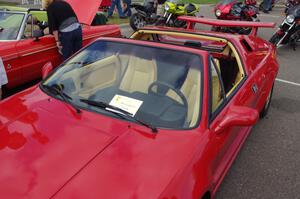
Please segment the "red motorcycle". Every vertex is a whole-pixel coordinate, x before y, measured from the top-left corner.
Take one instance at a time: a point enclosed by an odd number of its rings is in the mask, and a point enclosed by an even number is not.
[[[217,19],[226,20],[230,20],[251,21],[260,21],[257,17],[258,12],[258,8],[256,6],[256,0],[246,0],[242,2],[238,0],[222,0],[215,6],[214,11],[215,15]],[[212,31],[217,31],[234,33],[243,34],[248,34],[250,33],[252,29],[247,27],[213,27]]]

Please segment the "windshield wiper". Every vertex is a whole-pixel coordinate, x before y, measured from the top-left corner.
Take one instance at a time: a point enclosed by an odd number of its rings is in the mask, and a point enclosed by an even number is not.
[[[61,85],[55,84],[50,86],[46,85],[42,85],[42,87],[46,88],[48,91],[55,95],[57,95],[61,96],[62,100],[67,103],[71,105],[74,109],[76,112],[76,113],[80,114],[81,112],[81,111],[76,105],[71,102],[72,98],[68,95],[63,92],[63,85]]]
[[[86,62],[82,61],[74,61],[76,62],[72,62],[64,64],[64,66],[69,65],[75,65],[76,64],[80,66],[78,67],[83,67],[89,64],[93,63],[93,61],[84,61]]]
[[[130,118],[136,122],[148,128],[150,128],[153,133],[157,133],[158,131],[156,127],[152,126],[152,125],[145,122],[134,117],[133,114],[130,113],[122,109],[104,102],[99,101],[95,101],[86,99],[80,99],[81,102],[97,107],[110,112],[118,116],[123,118],[124,119],[129,119],[124,116],[126,116]]]

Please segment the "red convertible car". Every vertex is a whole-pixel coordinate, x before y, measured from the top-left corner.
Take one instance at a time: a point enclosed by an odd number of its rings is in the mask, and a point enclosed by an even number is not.
[[[221,182],[259,116],[265,116],[270,104],[273,86],[278,70],[275,47],[254,34],[258,27],[271,27],[275,24],[245,22],[241,25],[253,28],[254,33],[248,36],[203,31],[166,28],[144,28],[134,33],[130,39],[120,38],[100,38],[80,51],[74,56],[50,73],[52,67],[50,63],[43,67],[44,80],[38,85],[34,86],[0,102],[0,192],[2,198],[18,199],[27,198],[98,198],[113,199],[152,198],[169,199],[175,198],[190,199],[204,199],[213,198]],[[189,24],[200,21],[204,19],[190,19]],[[226,26],[227,21],[219,21],[218,25]],[[232,27],[239,22],[230,21]]]
[[[46,12],[35,9],[22,9],[14,7],[0,7],[0,56],[4,62],[4,64],[8,78],[8,83],[5,87],[9,89],[41,77],[41,68],[47,61],[51,61],[54,66],[58,66],[62,61],[57,49],[54,37],[48,34],[47,28],[44,23],[38,21],[46,20]],[[75,0],[69,0],[69,2],[75,10],[80,22],[83,24],[83,46],[101,36],[106,36],[119,37],[121,33],[119,27],[116,25],[108,25],[90,26],[93,19],[99,6],[101,1],[87,0],[85,5]]]

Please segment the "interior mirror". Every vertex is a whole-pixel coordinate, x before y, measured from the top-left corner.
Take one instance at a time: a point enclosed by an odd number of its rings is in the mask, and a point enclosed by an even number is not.
[[[42,78],[45,79],[53,69],[53,66],[51,62],[47,62],[42,68]]]
[[[215,131],[216,133],[220,133],[224,131],[225,129],[230,127],[233,126],[251,126],[255,124],[259,117],[259,114],[257,110],[255,109],[243,106],[231,106],[223,119],[220,123],[216,128]]]
[[[38,41],[40,39],[38,38],[44,36],[43,30],[34,30],[33,32],[33,36],[35,39],[35,41]]]

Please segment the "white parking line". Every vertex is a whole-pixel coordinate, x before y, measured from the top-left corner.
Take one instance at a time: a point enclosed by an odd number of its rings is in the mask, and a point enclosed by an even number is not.
[[[296,86],[299,86],[300,88],[300,83],[293,82],[281,79],[277,78],[276,77],[276,81],[288,84]]]
[[[260,14],[257,16],[261,17],[260,16],[266,17],[270,17],[279,18],[282,16],[268,14]]]

